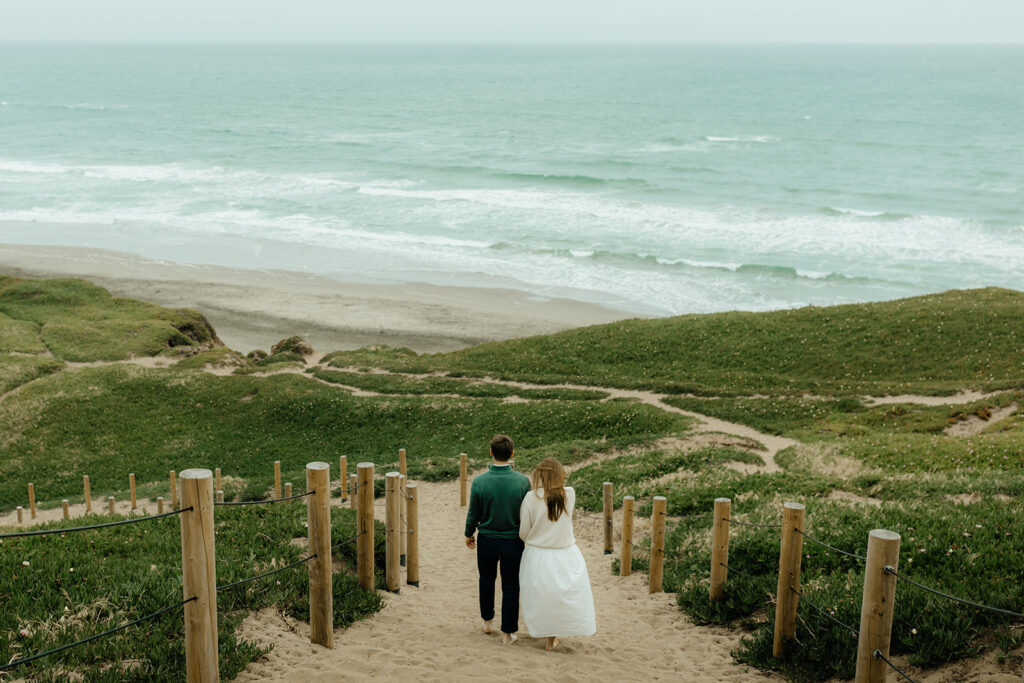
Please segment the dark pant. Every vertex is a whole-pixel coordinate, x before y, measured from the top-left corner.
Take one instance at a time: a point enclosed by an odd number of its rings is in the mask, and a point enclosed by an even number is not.
[[[500,564],[502,586],[501,631],[505,633],[514,633],[518,631],[519,615],[519,567],[525,544],[519,539],[506,539],[489,537],[479,534],[477,542],[477,560],[479,575],[479,597],[481,616],[483,620],[492,620],[495,615],[495,582]]]

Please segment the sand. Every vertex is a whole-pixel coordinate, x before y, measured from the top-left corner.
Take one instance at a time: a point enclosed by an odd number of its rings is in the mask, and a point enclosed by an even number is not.
[[[226,345],[244,353],[257,348],[266,350],[283,338],[298,334],[319,351],[350,349],[376,344],[411,348],[419,352],[448,351],[487,341],[541,334],[632,317],[637,315],[577,301],[536,297],[512,290],[431,286],[421,284],[385,285],[353,283],[296,272],[242,270],[217,266],[184,264],[151,260],[120,252],[83,248],[0,244],[0,274],[24,277],[79,277],[93,281],[116,295],[136,298],[166,306],[195,308],[207,316]]]
[[[672,594],[649,595],[645,572],[621,579],[609,572],[613,555],[603,555],[602,520],[587,517],[576,519],[577,540],[588,566],[595,598],[598,632],[594,637],[561,638],[562,647],[550,654],[544,650],[545,639],[531,639],[521,623],[520,641],[503,647],[499,635],[482,633],[477,604],[477,576],[474,552],[464,546],[462,535],[466,509],[459,506],[458,483],[420,483],[421,579],[419,588],[402,585],[400,595],[386,594],[384,611],[335,633],[334,650],[309,644],[309,625],[284,619],[276,609],[266,609],[245,619],[238,633],[240,637],[275,646],[273,651],[240,674],[236,681],[304,681],[310,683],[371,678],[428,681],[529,680],[588,681],[651,680],[704,682],[779,680],[735,662],[729,653],[737,644],[740,632],[692,625],[679,610]]]

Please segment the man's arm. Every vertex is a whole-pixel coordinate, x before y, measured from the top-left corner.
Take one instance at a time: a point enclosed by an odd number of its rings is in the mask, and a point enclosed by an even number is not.
[[[467,547],[474,550],[476,546],[475,535],[480,518],[479,499],[475,485],[471,488],[465,528],[465,542]]]

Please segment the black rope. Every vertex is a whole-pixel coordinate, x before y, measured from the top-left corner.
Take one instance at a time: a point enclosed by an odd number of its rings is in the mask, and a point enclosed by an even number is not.
[[[973,602],[941,592],[923,585],[896,573],[892,567],[887,565],[882,569],[886,573],[894,576],[900,580],[905,581],[919,588],[948,599],[981,609],[1016,617],[1020,618],[1024,618],[1024,614],[1008,610],[988,606]]]
[[[835,547],[821,541],[808,534],[800,529],[793,529],[795,531],[811,541],[841,554],[866,562],[867,557],[848,552]]]
[[[365,531],[353,537],[343,541],[341,541],[331,546],[331,551],[339,547],[356,542],[360,536],[366,535]]]
[[[150,516],[135,518],[113,522],[80,527],[52,529],[46,530],[14,533],[0,534],[0,539],[58,534],[63,534],[128,524],[156,519],[180,514],[187,511],[194,509],[191,507],[179,510]]]
[[[708,515],[680,515],[675,517],[681,519],[713,519],[715,515]]]
[[[218,586],[216,590],[219,591],[261,579],[294,567],[309,561],[317,557],[317,553],[313,555],[304,558],[290,564],[263,574],[245,579],[240,581],[225,585]]]
[[[180,603],[167,607],[156,612],[131,622],[99,634],[94,635],[79,641],[66,645],[26,658],[14,661],[0,666],[0,671],[8,670],[63,651],[115,633],[137,624],[154,618],[172,610],[178,609],[191,602],[198,599],[193,597]]]
[[[648,553],[650,553],[651,549],[649,547],[645,546],[640,546],[635,544],[630,541],[628,541],[629,545],[638,550],[644,551]]]
[[[768,575],[757,576],[749,574],[737,569],[723,563],[719,563],[719,565],[727,569],[728,571],[737,573],[744,577],[752,579],[757,580],[763,579],[768,577]]]
[[[802,598],[801,603],[805,603],[830,620],[842,627],[850,631],[854,636],[859,637],[859,632],[848,625],[840,621],[807,599],[801,591],[798,591],[791,586],[789,586],[790,591]]]
[[[732,524],[737,524],[743,526],[763,528],[782,528],[782,524],[756,524],[743,522],[735,520],[728,518],[723,518],[723,520],[731,523]]]
[[[887,663],[889,667],[898,673],[898,674],[911,683],[916,683],[907,674],[897,667],[889,660],[882,653],[879,649],[875,649],[873,653],[873,659],[881,659]]]
[[[252,501],[228,502],[215,502],[214,506],[231,506],[252,505],[276,503],[305,497],[313,494],[313,491],[308,491],[301,494],[281,498]]]

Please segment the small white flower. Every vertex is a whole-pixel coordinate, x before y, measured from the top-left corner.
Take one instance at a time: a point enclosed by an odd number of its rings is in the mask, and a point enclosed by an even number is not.
[[[73,573],[75,571],[73,567],[71,567],[70,569],[69,567],[69,572]]]
[[[26,560],[22,562],[22,565],[26,567],[30,566],[30,562]]]
[[[915,635],[917,634],[917,630],[916,628],[912,628],[911,632],[914,636]]]

